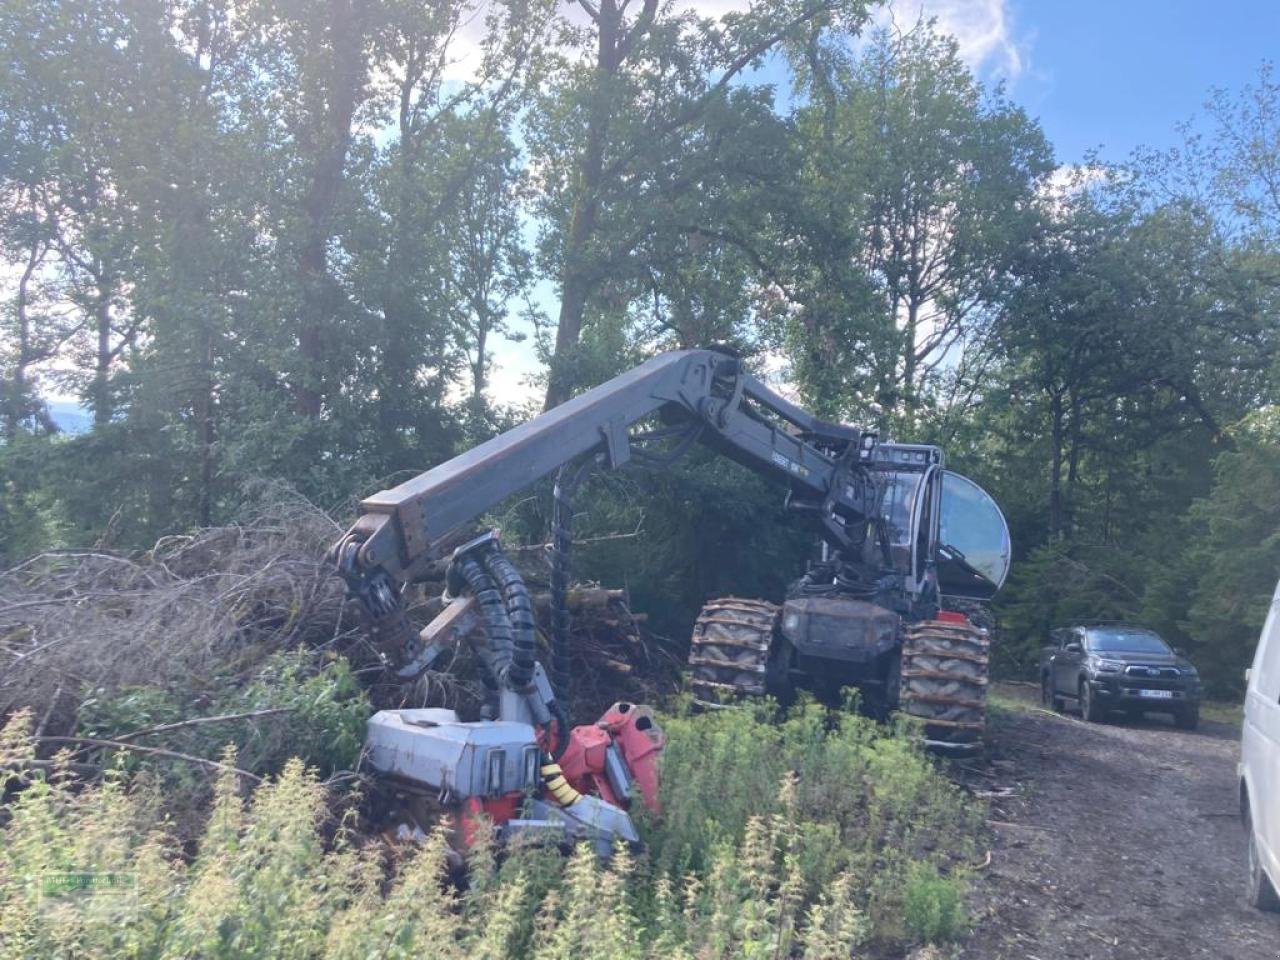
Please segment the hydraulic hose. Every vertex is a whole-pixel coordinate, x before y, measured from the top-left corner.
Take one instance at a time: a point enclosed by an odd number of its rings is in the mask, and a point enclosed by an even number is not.
[[[520,573],[500,549],[490,549],[484,556],[485,566],[501,592],[511,629],[511,658],[505,669],[505,676],[498,674],[512,689],[523,690],[533,681],[537,650],[536,625],[531,597]]]
[[[487,642],[480,650],[480,657],[485,669],[482,673],[482,679],[487,687],[492,701],[510,674],[513,658],[513,627],[504,598],[483,564],[473,556],[463,556],[456,561],[456,569],[476,599],[484,623]]]
[[[543,762],[540,770],[544,787],[556,804],[561,807],[568,807],[580,800],[582,795],[566,780],[559,764],[550,755],[544,753]]]

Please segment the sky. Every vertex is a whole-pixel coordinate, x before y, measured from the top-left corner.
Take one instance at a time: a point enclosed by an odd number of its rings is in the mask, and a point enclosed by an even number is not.
[[[1069,0],[973,0],[964,6],[1002,9],[1005,40],[1017,61],[1013,69],[997,55],[980,65],[982,76],[1005,76],[1011,97],[1039,120],[1062,163],[1081,163],[1090,149],[1098,148],[1104,160],[1122,160],[1137,146],[1170,146],[1176,141],[1175,124],[1193,116],[1213,86],[1237,90],[1255,78],[1264,60],[1280,58],[1280,3],[1275,0],[1194,0]]]
[[[1009,96],[1041,124],[1063,167],[1085,163],[1094,151],[1104,161],[1123,161],[1138,147],[1168,148],[1178,141],[1177,124],[1192,118],[1215,86],[1237,91],[1256,77],[1264,61],[1280,59],[1280,0],[997,0],[895,0],[891,8],[878,8],[872,24],[908,26],[922,18],[936,18],[941,28],[957,37],[962,57],[984,83],[1003,83]],[[538,369],[529,343],[498,345],[492,387],[498,402],[521,402],[536,395],[529,382]],[[736,0],[688,0],[691,6],[710,16],[738,5]],[[754,78],[786,87],[785,72],[777,64],[759,71]],[[553,318],[557,305],[552,285],[543,284],[536,299]]]

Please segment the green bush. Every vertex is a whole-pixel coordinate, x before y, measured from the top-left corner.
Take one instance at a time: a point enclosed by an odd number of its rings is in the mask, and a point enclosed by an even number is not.
[[[925,863],[912,864],[908,873],[905,893],[904,922],[908,935],[930,943],[954,939],[961,933],[966,923],[963,882],[958,878],[940,876],[935,866]]]
[[[663,760],[663,819],[646,831],[656,868],[676,878],[686,871],[707,872],[719,846],[742,837],[752,816],[793,819],[808,897],[819,895],[845,870],[861,880],[856,899],[869,917],[874,937],[891,940],[901,936],[903,894],[912,865],[925,862],[947,873],[971,860],[982,815],[937,769],[909,731],[884,727],[865,717],[802,703],[780,718],[769,707],[663,719],[669,742]],[[794,775],[793,800],[778,785]]]

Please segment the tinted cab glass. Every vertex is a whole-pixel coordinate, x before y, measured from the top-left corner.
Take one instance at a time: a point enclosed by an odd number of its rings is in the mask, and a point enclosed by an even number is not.
[[[995,501],[987,492],[966,477],[949,471],[943,474],[939,516],[939,552],[938,575],[941,592],[945,595],[987,600],[998,591],[1007,576],[1011,560],[1011,546],[1007,523]]]

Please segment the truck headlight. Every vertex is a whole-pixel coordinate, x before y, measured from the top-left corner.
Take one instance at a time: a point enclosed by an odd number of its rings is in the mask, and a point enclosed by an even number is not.
[[[1124,666],[1122,661],[1103,659],[1099,658],[1094,661],[1095,670],[1100,673],[1117,673],[1121,672]]]

